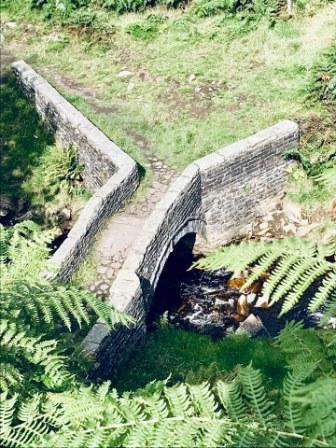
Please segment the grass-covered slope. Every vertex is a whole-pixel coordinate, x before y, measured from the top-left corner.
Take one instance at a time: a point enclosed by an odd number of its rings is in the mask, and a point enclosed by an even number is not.
[[[179,170],[193,160],[235,140],[246,136],[285,118],[299,120],[307,136],[331,126],[331,116],[327,109],[318,102],[307,103],[306,98],[314,64],[335,39],[334,2],[310,2],[306,10],[298,10],[296,16],[290,19],[280,16],[259,15],[257,19],[220,11],[212,17],[198,17],[194,2],[184,10],[174,10],[159,6],[141,13],[131,13],[117,16],[111,8],[103,9],[96,6],[81,8],[71,18],[47,16],[43,9],[30,9],[29,2],[16,1],[4,2],[2,9],[5,45],[43,71],[49,79],[70,95],[73,102],[111,137],[148,169],[149,165],[135,132],[140,135],[148,150]],[[6,23],[15,21],[16,26],[6,27]],[[101,98],[103,104],[97,107],[96,98]]]

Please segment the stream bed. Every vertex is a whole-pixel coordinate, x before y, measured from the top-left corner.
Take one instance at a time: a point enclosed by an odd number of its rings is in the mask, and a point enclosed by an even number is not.
[[[303,299],[298,306],[294,308],[283,317],[279,317],[281,303],[277,303],[270,307],[262,295],[262,281],[255,282],[243,294],[240,288],[244,282],[244,277],[232,278],[232,273],[222,269],[214,271],[208,271],[192,268],[192,263],[201,256],[196,257],[182,248],[171,255],[168,260],[157,287],[149,317],[149,327],[162,316],[175,327],[211,336],[215,340],[234,333],[244,333],[250,336],[276,336],[289,320],[303,321],[307,327],[318,325],[319,320],[318,315],[309,315],[307,311],[307,302]]]

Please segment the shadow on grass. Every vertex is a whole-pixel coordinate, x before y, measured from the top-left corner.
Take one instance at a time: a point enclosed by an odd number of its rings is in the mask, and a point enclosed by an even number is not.
[[[29,208],[30,198],[29,193],[22,188],[23,183],[31,174],[33,168],[39,164],[39,160],[48,145],[53,144],[53,136],[46,132],[41,123],[38,115],[33,107],[22,94],[17,86],[13,75],[9,71],[2,73],[1,80],[1,111],[0,118],[1,152],[0,159],[1,197],[0,212],[1,210],[0,222],[6,225],[10,224],[11,220],[18,214],[22,214]]]
[[[238,335],[227,337],[219,341],[214,341],[210,337],[174,328],[165,324],[148,334],[144,345],[137,350],[132,357],[120,370],[113,384],[119,391],[130,391],[143,387],[152,380],[164,380],[170,376],[169,384],[185,381],[191,384],[197,384],[203,381],[215,382],[216,380],[228,378],[232,373],[237,365],[247,365],[252,361],[254,367],[260,369],[265,376],[271,379],[271,383],[264,386],[272,388],[281,384],[286,373],[286,360],[285,356],[278,347],[274,345],[274,340],[270,338],[261,338],[251,339],[246,336]]]

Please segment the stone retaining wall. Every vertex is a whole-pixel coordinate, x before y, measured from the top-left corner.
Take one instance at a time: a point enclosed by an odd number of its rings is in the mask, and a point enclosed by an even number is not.
[[[201,236],[208,248],[247,236],[251,231],[255,219],[276,204],[285,192],[287,180],[286,167],[288,163],[284,157],[284,151],[298,147],[298,127],[294,122],[284,121],[248,138],[228,146],[191,164],[170,187],[149,218],[125,262],[110,291],[110,302],[119,310],[128,312],[135,318],[136,324],[131,330],[121,326],[111,334],[103,323],[99,322],[91,329],[84,342],[87,351],[97,359],[96,372],[100,377],[107,377],[126,358],[146,331],[146,318],[157,283],[168,256],[182,237],[190,233],[195,233]]]
[[[138,186],[139,178],[136,163],[112,142],[61,95],[45,80],[23,61],[13,63],[12,68],[18,82],[27,97],[35,106],[37,111],[46,125],[55,135],[56,141],[63,147],[74,146],[79,152],[79,161],[83,166],[83,178],[85,186],[94,194],[86,204],[74,226],[66,239],[53,256],[51,260],[56,267],[59,278],[65,281],[70,278],[84,257],[92,240],[96,234],[105,218],[120,208],[127,198],[131,196]]]

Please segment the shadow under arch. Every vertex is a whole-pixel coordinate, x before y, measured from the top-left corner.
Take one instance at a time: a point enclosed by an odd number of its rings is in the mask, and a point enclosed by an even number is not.
[[[190,232],[181,238],[174,247],[173,251],[170,253],[160,274],[159,280],[153,293],[151,302],[147,316],[147,326],[151,327],[151,323],[164,313],[167,310],[178,305],[179,295],[179,288],[180,280],[195,259],[195,255],[193,254],[193,250],[197,236],[195,232]]]

